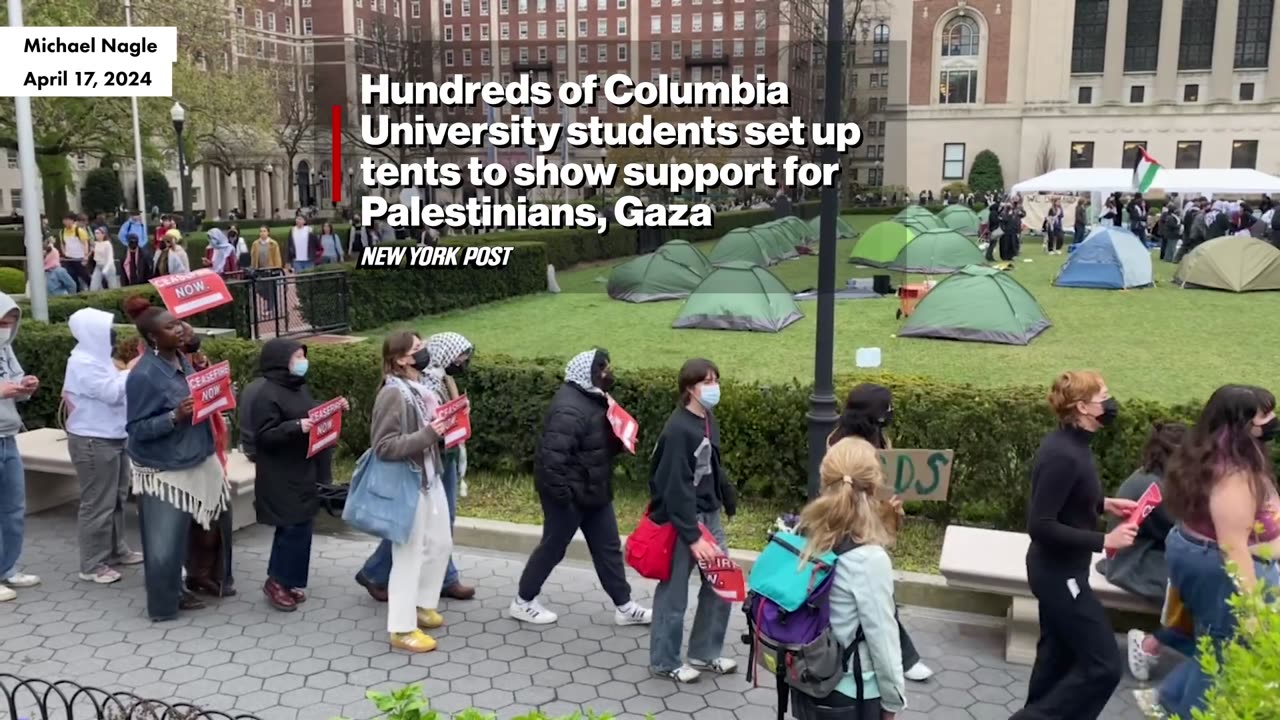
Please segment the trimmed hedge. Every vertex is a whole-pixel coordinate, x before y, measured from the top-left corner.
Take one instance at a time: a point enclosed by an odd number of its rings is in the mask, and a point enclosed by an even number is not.
[[[912,377],[880,375],[843,375],[836,384],[842,394],[858,382],[878,381],[894,389],[896,420],[892,435],[897,447],[951,449],[956,451],[949,503],[922,503],[919,511],[944,522],[988,523],[1007,528],[1023,528],[1028,489],[1029,463],[1043,434],[1055,425],[1045,403],[1044,387],[975,388]],[[806,485],[806,411],[810,388],[796,383],[772,385],[738,382],[724,378],[724,400],[716,411],[721,423],[726,470],[745,498],[784,498],[800,504]],[[468,374],[458,380],[473,402],[474,437],[469,442],[469,464],[478,471],[530,473],[544,413],[561,381],[565,359],[521,360],[487,355],[481,347]],[[318,400],[344,394],[352,407],[344,419],[340,447],[345,454],[356,456],[368,447],[370,410],[381,381],[378,343],[312,346],[309,381]],[[641,428],[640,453],[620,460],[616,481],[640,489],[648,480],[648,453],[676,401],[676,369],[633,369],[618,367],[615,397],[637,420]],[[1152,421],[1160,419],[1191,420],[1198,407],[1123,400],[1118,424],[1101,432],[1093,445],[1107,489],[1112,490],[1136,467]],[[28,324],[20,331],[14,347],[26,370],[43,378],[42,388],[22,409],[29,428],[54,424],[66,360],[74,343],[65,327]],[[236,381],[242,385],[254,375],[258,345],[244,340],[208,340],[204,347],[213,360],[230,359]],[[131,340],[121,339],[122,348],[132,348]]]

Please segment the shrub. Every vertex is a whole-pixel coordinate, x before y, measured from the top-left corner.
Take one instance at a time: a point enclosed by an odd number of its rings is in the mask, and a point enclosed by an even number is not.
[[[117,172],[109,166],[95,168],[87,173],[80,194],[81,210],[91,218],[99,213],[114,215],[124,201],[124,192]]]
[[[975,158],[970,170],[968,183],[974,194],[983,195],[989,192],[997,194],[1002,194],[1004,189],[1003,174],[999,158],[991,150],[982,150]]]
[[[22,270],[10,267],[0,267],[0,291],[9,294],[22,294],[26,292],[26,275]]]
[[[1237,635],[1216,653],[1210,638],[1201,638],[1198,659],[1204,672],[1214,679],[1214,684],[1206,694],[1203,708],[1193,710],[1193,720],[1259,720],[1278,717],[1275,713],[1260,712],[1267,708],[1275,708],[1280,687],[1280,641],[1280,592],[1259,582],[1252,591],[1234,596],[1230,601],[1238,622]]]
[[[959,181],[946,184],[942,189],[942,193],[950,193],[952,197],[959,195],[966,195],[971,191],[969,186],[966,182],[960,181]]]
[[[158,207],[162,213],[171,213],[175,210],[174,203],[173,191],[164,173],[154,169],[146,169],[143,178],[144,193],[147,206],[146,210],[148,214],[152,208]],[[136,191],[133,204],[137,205]]]
[[[1011,529],[1023,527],[1030,462],[1042,436],[1054,426],[1041,387],[978,388],[911,377],[880,375],[843,375],[836,380],[841,395],[858,382],[873,381],[888,385],[894,392],[897,421],[892,432],[896,447],[956,450],[949,503],[923,503],[924,513],[941,521],[988,523]],[[801,500],[806,486],[806,414],[810,388],[797,382],[764,385],[724,379],[724,400],[718,408],[726,469],[744,497]],[[469,463],[477,471],[529,473],[546,406],[562,381],[565,358],[522,360],[485,354],[483,346],[459,385],[472,396],[474,436],[469,442]],[[367,343],[312,346],[308,380],[318,400],[343,395],[352,405],[343,422],[341,450],[355,457],[368,447],[370,410],[380,384],[380,345]],[[675,368],[641,369],[618,367],[615,397],[637,420],[641,429],[639,453],[619,460],[616,482],[639,489],[647,484],[649,451],[676,402]],[[1160,419],[1190,420],[1198,408],[1131,400],[1116,424],[1101,433],[1093,444],[1103,478],[1111,491],[1135,468],[1152,421]],[[41,391],[22,409],[29,427],[53,425],[66,360],[73,343],[65,327],[28,323],[15,341],[20,362],[44,381]],[[236,382],[247,383],[257,366],[257,343],[237,339],[205,341],[211,358],[230,360]]]
[[[447,720],[439,711],[433,710],[420,685],[414,684],[385,692],[369,690],[365,697],[376,706],[378,713],[373,720]],[[600,714],[588,709],[584,714],[576,711],[569,715],[553,718],[538,710],[534,710],[501,720],[614,720],[611,713]],[[453,720],[499,720],[494,714],[471,708],[452,714]],[[654,715],[650,713],[645,715],[645,720],[654,720]]]

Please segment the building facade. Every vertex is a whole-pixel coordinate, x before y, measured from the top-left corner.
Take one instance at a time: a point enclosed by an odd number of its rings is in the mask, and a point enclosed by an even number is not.
[[[1131,167],[1140,146],[1165,167],[1250,168],[1280,174],[1280,11],[1275,0],[901,0],[892,7],[893,25],[911,30],[891,48],[891,67],[900,68],[890,89],[886,183],[938,193],[948,183],[966,180],[975,155],[990,149],[1000,158],[1006,186],[1060,167]]]

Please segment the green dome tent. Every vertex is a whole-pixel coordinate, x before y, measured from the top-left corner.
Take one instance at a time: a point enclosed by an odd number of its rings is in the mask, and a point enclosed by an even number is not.
[[[858,234],[851,224],[842,217],[837,217],[837,237],[846,239],[858,237]],[[813,218],[806,223],[810,230],[814,239],[817,239],[820,233],[821,225],[821,216]]]
[[[912,217],[898,218],[895,221],[918,232],[922,232],[930,230],[947,229],[947,226],[935,216],[930,215],[917,215]]]
[[[884,267],[895,260],[902,249],[916,237],[917,231],[893,221],[879,222],[857,239],[852,249],[849,260],[850,263],[873,267]]]
[[[946,274],[955,272],[969,265],[981,265],[984,260],[983,254],[972,241],[958,232],[950,229],[922,231],[901,250],[895,259],[885,269],[902,272],[924,274]]]
[[[1174,282],[1183,287],[1192,287],[1225,290],[1233,292],[1280,290],[1280,250],[1266,242],[1252,237],[1236,236],[1227,236],[1214,239],[1199,245],[1184,257],[1175,273]]]
[[[788,221],[799,220],[792,216],[788,217],[764,223],[755,227],[755,229],[768,228],[784,236],[791,245],[791,251],[797,246],[805,244],[807,238],[806,237],[807,226],[801,221],[799,227]]]
[[[956,204],[947,206],[937,216],[945,226],[953,230],[969,235],[977,235],[982,222],[978,214],[971,209],[963,205]]]
[[[804,221],[798,217],[794,216],[789,216],[782,219],[781,222],[793,229],[798,238],[805,244],[812,242],[817,239],[817,233]]]
[[[767,240],[771,249],[771,255],[775,261],[789,259],[797,256],[796,246],[800,244],[787,229],[780,225],[775,220],[770,222],[754,226],[750,229]]]
[[[771,238],[766,237],[750,228],[737,228],[721,237],[712,250],[709,260],[713,266],[739,261],[766,267],[777,262],[777,249]]]
[[[777,332],[803,317],[789,289],[775,276],[765,268],[742,261],[734,261],[714,268],[690,295],[673,324],[672,328],[694,328],[767,332]]]
[[[1008,273],[985,267],[969,266],[943,280],[923,297],[899,333],[899,337],[924,337],[1019,345],[1025,345],[1051,325],[1033,296]]]
[[[898,220],[920,217],[932,217],[936,219],[936,216],[926,208],[920,205],[912,204],[903,208],[893,219]]]
[[[710,263],[696,248],[681,240],[675,240],[665,244],[653,253],[637,257],[614,268],[608,279],[607,294],[614,299],[636,303],[686,298],[710,270]]]

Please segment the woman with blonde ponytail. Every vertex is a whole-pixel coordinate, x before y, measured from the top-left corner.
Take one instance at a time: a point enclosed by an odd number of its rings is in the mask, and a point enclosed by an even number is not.
[[[853,672],[848,672],[830,695],[820,701],[797,692],[792,693],[793,714],[799,720],[891,720],[906,707],[902,657],[893,591],[893,568],[886,548],[895,540],[892,528],[884,521],[885,487],[876,448],[862,438],[848,437],[830,445],[820,467],[821,491],[802,511],[797,532],[806,538],[803,559],[835,552],[838,556],[830,599],[830,627],[841,647],[856,647],[861,675],[861,696]]]

